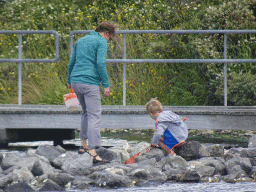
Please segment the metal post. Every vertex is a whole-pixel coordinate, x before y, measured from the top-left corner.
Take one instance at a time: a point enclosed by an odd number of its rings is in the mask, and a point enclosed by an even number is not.
[[[18,65],[18,104],[21,105],[22,103],[22,62],[19,62]],[[19,54],[19,59],[22,59],[22,34],[19,34],[19,46],[18,50]]]
[[[227,106],[227,63],[224,63],[224,83],[223,81],[224,87],[224,106]],[[224,35],[224,59],[227,59],[227,36],[225,32]]]
[[[126,62],[124,62],[123,65],[123,106],[126,106]],[[123,59],[126,59],[126,34],[123,34]]]

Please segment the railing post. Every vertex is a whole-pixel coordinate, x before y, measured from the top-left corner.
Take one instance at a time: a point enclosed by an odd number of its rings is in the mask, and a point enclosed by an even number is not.
[[[224,106],[227,106],[227,63],[224,63],[224,83],[223,81],[224,89]],[[224,59],[227,59],[227,35],[228,34],[224,33]]]
[[[18,65],[18,104],[21,105],[22,103],[22,62],[19,62]],[[19,59],[22,59],[22,35],[20,32],[19,37],[19,49],[18,47],[19,51],[18,51],[19,53]]]
[[[124,62],[123,65],[123,106],[126,106],[126,62]],[[123,59],[126,59],[126,34],[123,34]]]

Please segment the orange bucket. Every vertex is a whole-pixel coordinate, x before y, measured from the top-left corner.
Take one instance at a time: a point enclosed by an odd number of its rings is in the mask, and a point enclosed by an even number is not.
[[[69,93],[64,95],[63,96],[64,101],[67,108],[72,107],[79,107],[79,102],[75,93],[74,94],[72,87],[71,90],[72,91],[71,93],[69,88]]]

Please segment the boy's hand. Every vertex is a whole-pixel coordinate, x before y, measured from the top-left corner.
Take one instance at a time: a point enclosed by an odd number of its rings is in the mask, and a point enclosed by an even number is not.
[[[146,152],[148,152],[153,148],[150,146],[146,148]]]

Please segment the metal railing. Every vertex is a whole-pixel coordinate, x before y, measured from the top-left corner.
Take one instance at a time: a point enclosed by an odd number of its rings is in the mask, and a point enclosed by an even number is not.
[[[18,59],[0,59],[0,63],[3,62],[9,62],[18,63],[18,104],[21,105],[22,101],[22,64],[23,62],[40,63],[53,63],[58,61],[59,59],[59,35],[56,31],[48,30],[29,31],[23,30],[13,30],[15,31],[2,30],[1,32],[0,30],[0,34],[19,34],[18,53]],[[53,59],[22,59],[22,34],[54,34],[55,36],[55,52],[56,50],[55,58]]]
[[[224,106],[227,106],[227,63],[256,63],[256,59],[227,59],[227,34],[237,34],[252,33],[256,33],[256,30],[117,30],[115,34],[123,34],[123,59],[106,59],[106,63],[123,63],[123,106],[127,105],[126,104],[126,63],[224,63]],[[149,34],[147,33],[154,34],[210,34],[224,34],[224,44],[223,59],[126,59],[126,34]],[[71,32],[69,36],[69,56],[71,57],[73,50],[73,34],[88,34],[93,30],[77,30]]]

